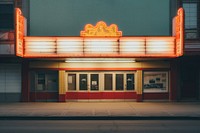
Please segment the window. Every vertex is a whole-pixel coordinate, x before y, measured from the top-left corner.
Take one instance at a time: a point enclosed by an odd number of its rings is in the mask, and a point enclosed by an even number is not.
[[[144,72],[143,85],[143,91],[146,92],[168,92],[168,72],[157,71],[157,72],[155,71],[151,71],[153,72]]]
[[[71,90],[76,90],[76,74],[68,74],[68,89]]]
[[[187,1],[189,0],[184,0],[182,4],[183,9],[184,7],[185,13],[185,38],[188,39],[197,39],[199,36],[199,27],[198,23],[199,19],[199,0],[193,0]]]
[[[14,8],[13,4],[0,4],[0,29],[3,30],[9,30],[14,29]]]
[[[56,72],[39,72],[35,74],[35,88],[31,89],[34,91],[40,91],[53,92],[57,92],[58,90],[58,76]]]

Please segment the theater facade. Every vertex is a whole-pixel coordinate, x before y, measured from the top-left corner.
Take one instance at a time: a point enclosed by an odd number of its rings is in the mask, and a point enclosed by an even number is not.
[[[86,24],[80,31],[80,36],[26,36],[24,32],[25,23],[25,19],[20,9],[16,7],[15,12],[16,20],[16,56],[22,59],[21,68],[22,66],[22,88],[21,93],[22,97],[22,101],[57,101],[61,102],[70,101],[133,101],[156,100],[168,100],[172,101],[176,99],[177,89],[177,82],[176,80],[178,76],[177,65],[174,60],[183,55],[184,43],[184,13],[183,8],[180,8],[173,20],[173,36],[123,36],[123,32],[119,29],[118,25],[114,24],[109,25],[105,22],[103,20],[98,22],[94,25],[90,24]]]

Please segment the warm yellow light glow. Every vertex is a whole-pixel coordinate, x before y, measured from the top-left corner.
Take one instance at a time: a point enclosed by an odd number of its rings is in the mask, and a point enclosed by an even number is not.
[[[16,35],[15,33],[16,41],[16,55],[22,57],[23,57],[24,53],[24,46],[23,42],[24,32],[24,16],[22,15],[22,11],[18,8],[16,8],[15,11],[15,27]]]
[[[127,58],[94,58],[96,59],[92,58],[69,58],[65,60],[65,62],[70,63],[99,63],[103,62],[114,63],[129,63],[136,62],[135,59]]]
[[[161,54],[159,55],[166,54],[174,54],[175,50],[175,48],[174,44],[175,38],[171,37],[165,38],[161,37],[163,38],[155,37],[156,38],[150,37],[152,38],[147,38],[146,41],[146,53],[149,54]]]
[[[84,30],[80,32],[80,36],[85,37],[95,37],[93,36],[98,37],[118,37],[122,36],[122,32],[120,31],[118,31],[118,29],[117,25],[113,24],[109,25],[111,26],[106,26],[108,25],[104,22],[102,21],[100,21],[95,25],[97,26],[94,26],[90,24],[85,25]]]
[[[45,54],[49,53],[54,54],[56,51],[56,44],[55,40],[56,40],[55,38],[47,37],[26,37],[25,40],[25,54],[31,54],[29,53],[36,54],[43,54],[41,53]]]
[[[184,12],[183,7],[179,9],[175,18],[174,24],[175,29],[173,37],[169,36],[165,37],[122,37],[122,32],[118,30],[118,26],[112,23],[109,27],[104,21],[100,21],[94,26],[90,24],[85,25],[84,31],[81,31],[81,37],[24,37],[24,18],[20,9],[16,8],[16,56],[37,58],[44,57],[70,57],[75,58],[79,57],[84,58],[102,58],[107,57],[108,59],[113,58],[123,58],[146,57],[161,57],[159,58],[168,57],[177,57],[183,55],[184,43]],[[96,61],[98,62],[103,60],[92,60],[92,62]],[[112,62],[113,60],[104,60],[105,61]],[[119,61],[124,61],[123,59]]]
[[[57,38],[57,51],[58,55],[60,53],[82,53],[83,49],[83,38],[77,37],[59,37],[61,38]]]
[[[121,37],[120,40],[120,53],[125,54],[143,54],[144,56],[145,52],[145,38],[143,37]]]
[[[85,38],[84,41],[84,52],[87,53],[116,53],[118,50],[118,42],[117,40],[119,39],[115,38]]]
[[[24,37],[25,41],[32,42],[36,41],[37,42],[47,42],[56,41],[56,37]]]
[[[28,53],[55,53],[56,49],[56,47],[55,42],[27,42],[26,44],[26,48],[25,52]]]
[[[176,56],[181,56],[183,55],[184,47],[184,10],[183,8],[179,8],[178,13],[177,11],[177,16],[175,18],[176,36]]]

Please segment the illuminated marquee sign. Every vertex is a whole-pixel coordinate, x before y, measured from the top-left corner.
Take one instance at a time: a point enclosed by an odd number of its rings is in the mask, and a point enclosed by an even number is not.
[[[181,56],[183,55],[184,47],[184,9],[182,8],[180,8],[177,13],[177,16],[175,18],[175,26],[176,42],[176,54],[177,56]]]
[[[175,19],[176,21],[175,25],[176,29],[176,35],[172,36],[164,37],[122,37],[122,32],[118,30],[117,25],[113,24],[109,26],[103,21],[98,22],[95,26],[88,24],[84,27],[84,30],[80,32],[80,37],[24,37],[25,47],[24,57],[30,58],[45,57],[63,57],[67,58],[76,57],[82,57],[86,58],[95,57],[99,58],[114,57],[121,57],[119,58],[128,57],[147,57],[170,58],[177,57],[183,55],[183,40],[184,22],[183,18],[184,16],[184,12],[182,8],[180,8]]]
[[[16,36],[15,34],[16,40],[16,49],[15,47],[16,51],[16,55],[22,57],[23,57],[24,53],[23,39],[24,35],[24,18],[20,9],[18,8],[16,8],[15,11],[15,26]]]
[[[94,36],[99,37],[118,37],[122,36],[122,32],[120,31],[118,31],[118,29],[117,25],[113,24],[112,24],[109,26],[107,26],[107,24],[105,22],[101,21],[97,23],[96,26],[90,25],[92,24],[87,24],[84,29],[85,30],[80,32],[80,36],[85,37],[96,37]]]

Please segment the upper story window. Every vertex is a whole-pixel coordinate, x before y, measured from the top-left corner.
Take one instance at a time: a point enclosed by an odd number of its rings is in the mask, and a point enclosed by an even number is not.
[[[185,38],[188,39],[198,39],[199,37],[200,28],[198,27],[200,27],[199,22],[199,14],[200,16],[199,8],[200,0],[183,0],[182,7],[184,8],[185,12]]]
[[[0,30],[13,30],[14,28],[14,5],[12,4],[0,4]]]

